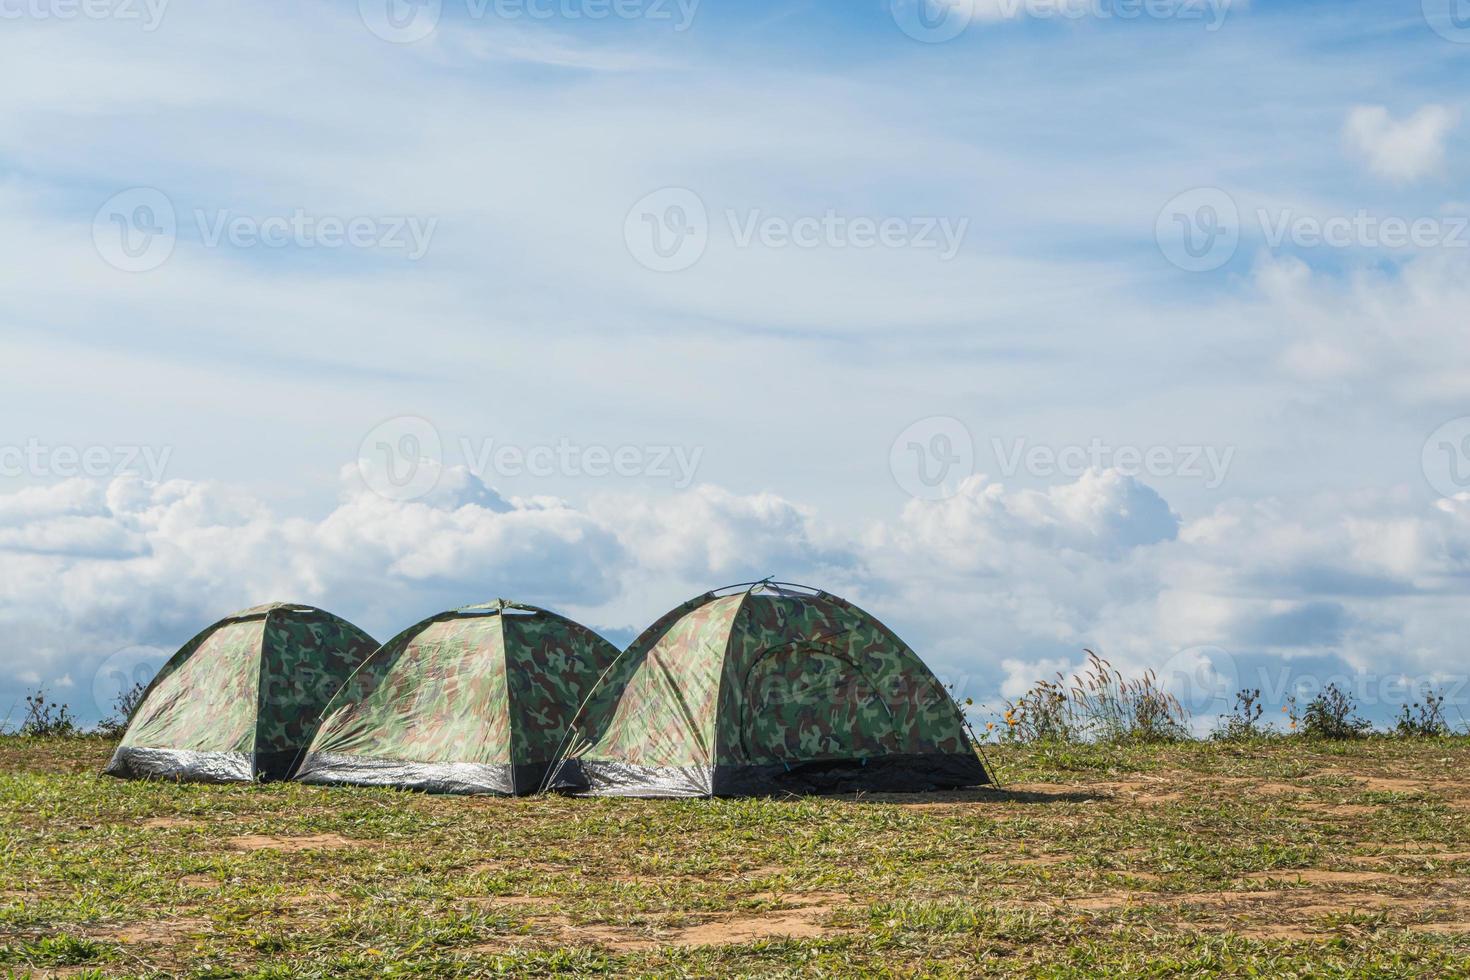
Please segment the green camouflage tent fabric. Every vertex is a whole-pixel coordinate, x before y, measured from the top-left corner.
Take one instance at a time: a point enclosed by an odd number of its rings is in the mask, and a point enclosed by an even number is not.
[[[615,647],[586,627],[537,607],[497,599],[491,603],[439,614],[411,628],[381,647],[332,700],[325,719],[299,770],[298,779],[306,782],[393,786],[435,792],[516,795],[540,790],[550,764],[568,740],[568,727],[603,674],[619,655]]]
[[[599,795],[695,796],[871,790],[912,791],[981,784],[989,781],[967,735],[961,709],[914,652],[874,617],[834,595],[798,587],[762,583],[728,594],[708,593],[670,612],[634,641],[604,684],[618,691],[606,717],[581,725],[591,733],[558,768],[552,783],[556,788]]]
[[[213,624],[181,648],[163,667],[150,684],[105,772],[124,778],[152,777],[213,782],[287,778],[315,732],[315,725],[330,697],[378,645],[373,639],[353,625],[320,609],[278,602],[242,611]]]

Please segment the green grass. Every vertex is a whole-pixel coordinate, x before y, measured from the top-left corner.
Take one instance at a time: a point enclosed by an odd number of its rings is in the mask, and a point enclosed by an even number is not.
[[[1280,739],[1258,743],[988,750],[1006,789],[916,797],[687,801],[453,798],[288,784],[219,787],[119,782],[97,775],[111,748],[102,740],[0,738],[0,975],[332,977],[340,976],[633,975],[1175,976],[1451,976],[1470,970],[1470,739],[1364,740],[1339,745]]]

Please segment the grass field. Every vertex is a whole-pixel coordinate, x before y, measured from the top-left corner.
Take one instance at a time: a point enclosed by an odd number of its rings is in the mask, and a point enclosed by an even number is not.
[[[96,775],[111,747],[101,739],[29,739],[0,737],[0,971],[65,975],[333,976],[526,974],[764,975],[851,974],[1208,975],[1470,975],[1470,739],[1370,740],[1336,745],[1289,740],[1236,745],[1200,743],[1154,748],[990,749],[1005,789],[915,797],[697,801],[451,798],[286,784],[238,787],[124,783]]]

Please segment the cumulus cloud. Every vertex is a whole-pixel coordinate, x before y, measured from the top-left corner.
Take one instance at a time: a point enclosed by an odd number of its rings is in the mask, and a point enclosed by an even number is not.
[[[1470,574],[1470,493],[1422,506],[1395,494],[1324,497],[1294,507],[1273,500],[1230,500],[1190,519],[1181,518],[1155,488],[1112,470],[1044,489],[1013,488],[974,476],[947,500],[910,502],[894,519],[851,534],[827,524],[810,508],[770,493],[740,495],[708,484],[673,494],[600,496],[578,506],[556,499],[503,497],[466,472],[450,468],[432,498],[399,503],[371,493],[349,469],[339,504],[318,520],[280,515],[247,495],[213,484],[122,477],[108,482],[69,481],[0,497],[0,618],[12,671],[0,691],[13,698],[36,683],[75,680],[80,697],[108,653],[139,644],[168,650],[226,611],[273,599],[307,601],[333,609],[384,637],[425,614],[501,594],[562,608],[593,624],[636,630],[678,601],[717,585],[776,574],[844,593],[882,617],[967,697],[1014,696],[1038,678],[1079,668],[1083,646],[1097,650],[1130,674],[1152,668],[1199,673],[1195,651],[1209,649],[1213,678],[1245,674],[1245,664],[1300,665],[1378,675],[1441,677],[1460,669],[1452,639],[1470,626],[1460,593]]]
[[[1115,557],[1133,548],[1172,539],[1178,532],[1179,518],[1154,490],[1128,475],[1108,470],[1086,472],[1076,482],[1039,491],[1027,490],[1011,492],[981,474],[967,478],[953,496],[937,502],[911,501],[905,508],[897,531],[880,528],[877,536],[909,552],[921,552],[950,567],[963,570],[990,567],[1018,545]]]
[[[1344,672],[1371,677],[1404,674],[1427,676],[1462,670],[1449,638],[1458,634],[1467,618],[1460,598],[1467,571],[1470,519],[1467,499],[1456,498],[1428,506],[1410,504],[1395,494],[1325,495],[1293,509],[1276,502],[1233,502],[1186,526],[1181,533],[1183,548],[1167,557],[1163,573],[1171,588],[1159,598],[1174,632],[1160,632],[1177,642],[1214,643],[1236,652],[1275,657],[1284,663],[1314,658],[1337,664]]]
[[[1047,490],[1015,490],[975,477],[949,500],[908,505],[899,520],[869,532],[864,559],[896,627],[973,698],[1013,697],[1039,679],[1081,668],[1083,647],[1094,648],[1131,676],[1150,669],[1175,675],[1209,651],[1211,685],[1191,680],[1192,709],[1210,715],[1230,707],[1224,679],[1238,677],[1283,698],[1303,675],[1442,678],[1461,669],[1451,640],[1470,618],[1458,598],[1470,569],[1470,493],[1426,506],[1398,493],[1323,495],[1291,505],[1276,500],[1229,500],[1189,520],[1180,519],[1151,487],[1105,471]],[[1398,705],[1368,692],[1363,696],[1368,711],[1391,711]]]
[[[1399,183],[1411,182],[1436,173],[1443,167],[1445,155],[1445,139],[1458,122],[1458,113],[1445,106],[1430,103],[1400,121],[1393,118],[1385,106],[1356,106],[1349,112],[1343,130],[1344,137],[1350,150],[1363,161],[1374,174]]]
[[[855,554],[818,520],[810,509],[768,492],[741,496],[715,486],[699,485],[684,493],[655,498],[609,497],[593,503],[592,511],[611,525],[642,567],[653,573],[670,573],[690,579],[721,582],[760,579],[772,574],[788,577],[854,564]]]
[[[1244,305],[1240,315],[1271,325],[1280,342],[1271,355],[1289,376],[1306,382],[1372,386],[1407,402],[1459,401],[1470,388],[1470,335],[1463,328],[1465,310],[1470,307],[1470,260],[1462,249],[1418,255],[1393,268],[1359,268],[1340,275],[1318,272],[1294,256],[1264,260],[1254,272],[1255,297]]]
[[[69,481],[0,498],[0,622],[16,647],[3,652],[7,662],[32,664],[53,682],[121,647],[156,642],[175,644],[228,611],[276,599],[311,602],[345,615],[382,636],[428,612],[502,595],[549,604],[605,602],[618,591],[616,569],[626,556],[616,537],[596,520],[560,501],[505,499],[461,473],[450,473],[433,500],[395,503],[348,482],[341,503],[320,520],[280,516],[249,497],[217,485],[176,480],[152,486],[132,476],[102,481]]]
[[[146,542],[135,530],[115,520],[109,508],[107,486],[93,481],[73,479],[52,487],[30,487],[0,498],[0,551],[37,555],[89,555],[119,558],[141,553]]]
[[[14,687],[90,675],[104,656],[128,646],[173,647],[228,611],[277,599],[314,603],[352,619],[382,639],[430,612],[501,596],[552,606],[625,631],[636,629],[674,603],[717,585],[774,574],[832,584],[831,570],[853,568],[856,553],[819,524],[809,509],[768,493],[740,496],[710,485],[661,498],[607,496],[580,508],[553,497],[504,497],[462,467],[443,467],[432,490],[415,501],[394,501],[369,490],[370,477],[353,464],[342,470],[342,498],[320,519],[280,515],[248,495],[218,484],[177,480],[153,485],[133,475],[109,480],[72,480],[0,496],[0,623],[13,646],[0,651],[3,661],[35,668],[0,680],[0,694],[18,695]],[[634,585],[646,593],[630,600],[622,594]]]
[[[1009,699],[1017,698],[1033,688],[1041,680],[1052,681],[1058,674],[1067,677],[1079,667],[1074,658],[1053,658],[1029,661],[1005,657],[1000,665],[1005,674],[998,689],[1000,694]]]
[[[876,582],[868,586],[894,611],[891,624],[929,658],[938,671],[978,700],[1027,686],[1023,678],[1038,679],[1079,661],[1084,645],[1137,652],[1139,665],[1158,652],[1151,606],[1160,589],[1157,551],[1175,541],[1180,520],[1156,491],[1132,477],[1108,469],[1086,473],[1076,481],[1042,490],[1010,489],[981,475],[969,478],[946,501],[910,501],[897,521],[878,524],[865,535],[865,562]]]

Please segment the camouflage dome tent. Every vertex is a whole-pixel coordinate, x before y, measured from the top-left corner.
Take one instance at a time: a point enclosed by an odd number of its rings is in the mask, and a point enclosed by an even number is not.
[[[288,778],[329,698],[377,646],[376,641],[346,621],[311,606],[277,603],[242,611],[215,623],[183,646],[160,670],[146,690],[105,773],[124,778],[155,777],[195,781],[224,782]]]
[[[537,607],[501,600],[437,615],[401,633],[371,657],[333,700],[297,776],[307,783],[377,785],[451,793],[515,795],[537,792],[576,712],[607,667],[616,660],[619,650],[588,628]]]
[[[633,642],[605,683],[621,693],[607,718],[587,711],[586,740],[559,768],[552,781],[554,788],[603,795],[670,797],[869,791],[908,792],[982,784],[990,781],[972,746],[960,708],[916,654],[876,619],[839,597],[798,586],[764,582],[705,594],[668,613]]]

